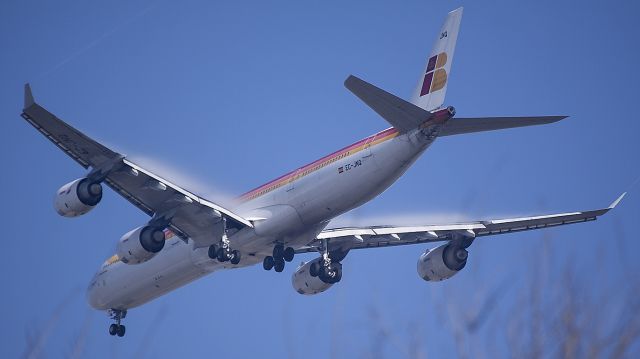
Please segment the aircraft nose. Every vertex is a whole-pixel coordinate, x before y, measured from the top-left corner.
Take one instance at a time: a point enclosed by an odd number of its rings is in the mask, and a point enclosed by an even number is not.
[[[86,300],[89,305],[94,308],[96,308],[96,289],[95,278],[89,285],[86,290],[85,297],[86,295]]]
[[[94,278],[89,285],[86,291],[86,299],[88,303],[92,308],[100,310],[109,309],[104,307],[104,302],[102,298],[101,292],[96,279]]]

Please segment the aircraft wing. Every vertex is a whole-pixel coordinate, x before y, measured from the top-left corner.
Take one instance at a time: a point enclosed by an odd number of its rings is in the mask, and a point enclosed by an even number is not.
[[[49,112],[34,101],[29,84],[25,88],[25,102],[22,117],[64,152],[85,168],[93,168],[88,176],[95,176],[131,203],[153,218],[149,223],[168,223],[169,228],[183,239],[192,238],[198,247],[207,246],[217,240],[213,234],[222,233],[222,218],[226,218],[227,226],[238,230],[246,226],[253,227],[252,223],[229,210],[207,200],[143,168],[128,160],[122,155],[102,145],[66,123]]]
[[[321,248],[323,240],[328,240],[330,250],[337,249],[343,251],[354,249],[382,247],[444,241],[459,239],[472,239],[479,237],[545,228],[569,224],[591,221],[613,209],[622,199],[626,193],[622,193],[609,207],[601,209],[527,217],[478,221],[451,224],[414,226],[381,226],[336,228],[323,230],[311,244],[298,250],[297,253],[316,252]]]

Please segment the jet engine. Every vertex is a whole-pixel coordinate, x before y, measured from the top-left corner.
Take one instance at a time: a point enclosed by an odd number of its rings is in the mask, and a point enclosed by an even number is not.
[[[320,257],[311,261],[301,264],[292,276],[292,284],[294,289],[299,293],[305,295],[314,295],[325,291],[330,288],[333,284],[324,282],[318,275],[314,276],[311,275],[310,270],[311,266],[316,262],[315,266],[319,265]]]
[[[466,249],[453,243],[448,243],[428,250],[420,256],[417,265],[417,270],[420,277],[427,281],[441,281],[450,278],[464,268],[467,261],[468,253]]]
[[[100,201],[102,197],[102,187],[100,183],[93,182],[86,178],[81,178],[64,185],[58,190],[54,199],[54,206],[58,214],[65,217],[75,217],[85,214],[95,207]]]
[[[116,253],[121,260],[127,264],[137,264],[145,262],[154,257],[157,253],[161,251],[165,243],[165,235],[163,230],[149,226],[144,226],[135,229],[122,236],[117,245]]]

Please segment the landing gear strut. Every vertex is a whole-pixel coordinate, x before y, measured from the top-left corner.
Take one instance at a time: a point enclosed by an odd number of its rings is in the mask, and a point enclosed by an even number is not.
[[[212,259],[216,259],[220,262],[230,261],[230,263],[234,265],[239,264],[241,257],[241,253],[237,250],[232,250],[230,247],[230,242],[227,235],[226,218],[224,217],[222,218],[223,228],[223,234],[219,244],[214,244],[209,247],[208,252],[208,256]]]
[[[120,321],[125,318],[127,313],[127,310],[110,309],[108,312],[109,316],[116,322],[109,326],[109,334],[113,336],[117,335],[119,337],[124,337],[126,329],[124,325]]]
[[[291,247],[287,247],[285,248],[283,244],[276,244],[273,249],[272,256],[268,256],[264,258],[263,263],[263,268],[268,271],[273,268],[276,272],[282,272],[285,266],[285,262],[290,262],[293,260],[295,253],[294,249]]]

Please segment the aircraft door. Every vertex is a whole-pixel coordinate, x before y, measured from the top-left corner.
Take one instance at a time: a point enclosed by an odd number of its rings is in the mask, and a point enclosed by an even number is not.
[[[285,185],[285,189],[288,194],[287,197],[291,197],[293,194],[295,187],[295,180],[300,171],[298,168],[288,180],[287,184]]]
[[[363,149],[361,158],[363,162],[371,161],[373,158],[373,154],[371,148],[371,146],[374,141],[376,136],[367,139],[367,141],[366,141]]]

